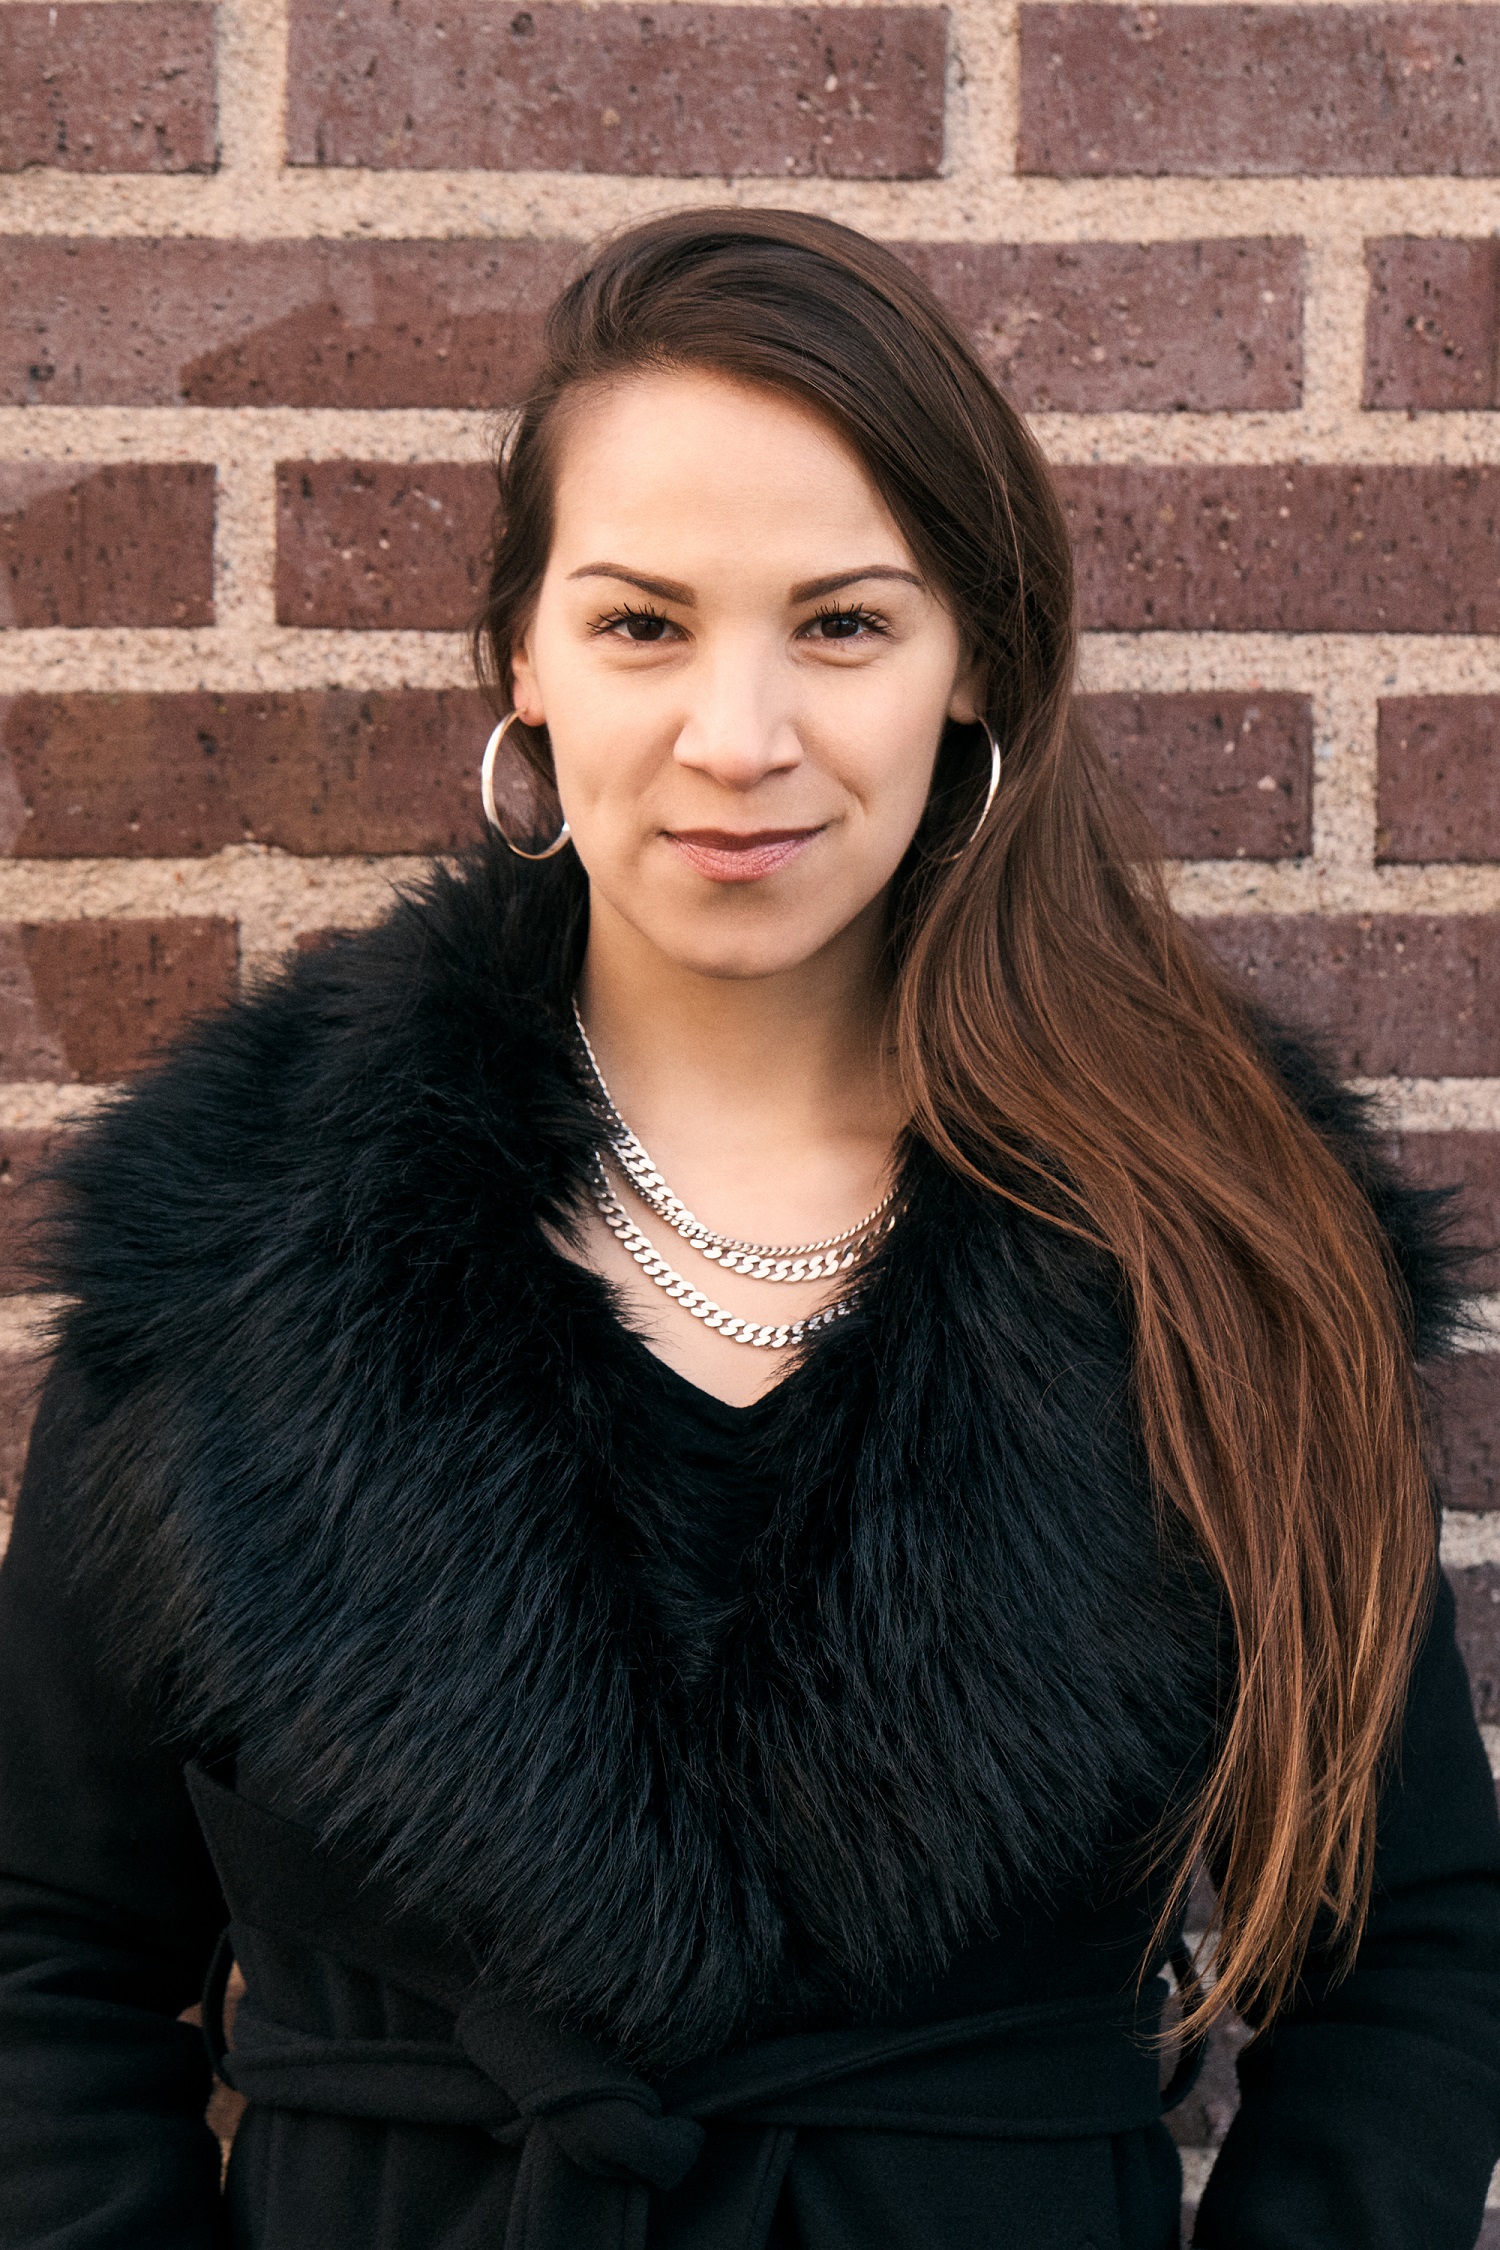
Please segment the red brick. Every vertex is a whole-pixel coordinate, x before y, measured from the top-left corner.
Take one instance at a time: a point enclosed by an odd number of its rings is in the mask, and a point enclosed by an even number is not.
[[[1500,1722],[1500,1565],[1482,1564],[1447,1572],[1456,1597],[1459,1646],[1468,1669],[1476,1714],[1482,1725]]]
[[[1283,859],[1308,853],[1311,843],[1312,717],[1310,699],[1287,693],[1265,695],[1113,693],[1082,698],[1082,710],[1110,764],[1128,781],[1170,856],[1188,859]]]
[[[946,10],[924,7],[814,8],[547,4],[453,7],[439,0],[350,0],[335,10],[319,0],[295,0],[291,16],[287,148],[291,164],[389,169],[530,169],[639,175],[906,178],[934,176],[942,159]]]
[[[1347,1076],[1500,1076],[1500,916],[1388,914],[1377,916],[1250,914],[1202,919],[1196,926],[1254,996],[1286,1020],[1319,1034]]]
[[[969,333],[989,371],[1015,404],[1027,411],[1291,409],[1302,403],[1302,245],[1298,240],[1263,239],[1152,243],[901,244],[901,254],[927,279]]]
[[[463,464],[406,465],[332,461],[282,463],[278,468],[277,618],[282,624],[337,628],[461,629],[467,625],[480,601],[495,501],[495,476],[486,466]]]
[[[1500,632],[1500,468],[1287,466],[1174,467],[1072,466],[1056,473],[1073,528],[1082,620],[1088,628],[1118,630]]]
[[[0,1553],[8,1534],[9,1516],[18,1495],[39,1391],[45,1370],[40,1353],[0,1353]]]
[[[1369,286],[1364,404],[1370,408],[1426,410],[1490,409],[1500,403],[1497,346],[1500,341],[1500,246],[1492,241],[1384,239],[1366,244]]]
[[[0,701],[0,735],[10,786],[0,790],[0,851],[31,858],[197,856],[247,841],[303,853],[445,852],[471,841],[479,817],[477,763],[490,722],[478,694],[455,691],[334,691],[282,694],[237,693],[22,695]]]
[[[65,1130],[30,1130],[0,1129],[0,1294],[23,1291],[35,1278],[39,1234],[51,1205],[44,1175],[57,1158],[68,1136]]]
[[[579,261],[576,245],[532,242],[241,242],[33,237],[11,240],[0,277],[0,403],[335,407],[400,406],[492,407],[516,401],[536,358],[544,310]]]
[[[194,1018],[232,996],[237,978],[237,932],[234,924],[206,917],[0,925],[0,1079],[111,1082],[163,1051]]]
[[[136,463],[81,468],[77,463],[0,463],[0,628],[112,626],[198,626],[212,623],[215,477],[212,465]]]
[[[1500,9],[1493,6],[1115,6],[1070,4],[1022,6],[1020,171],[1056,175],[1491,175],[1500,170]]]
[[[35,237],[12,241],[0,283],[0,399],[15,403],[483,407],[519,397],[537,350],[543,311],[578,263],[576,246],[550,243],[226,242]],[[1274,239],[1149,244],[897,244],[946,300],[1010,395],[1026,410],[1295,408],[1301,392],[1301,243]]]
[[[1447,1507],[1468,1510],[1500,1510],[1500,1353],[1464,1352],[1425,1371],[1430,1414],[1430,1452],[1442,1499]]]
[[[215,161],[214,9],[177,0],[110,0],[110,4],[10,5],[0,6],[0,173],[42,167],[93,173],[176,173],[212,171]]]
[[[1390,1135],[1389,1148],[1407,1175],[1420,1185],[1458,1189],[1450,1207],[1453,1239],[1476,1254],[1467,1276],[1470,1287],[1487,1290],[1500,1288],[1500,1131],[1441,1130]]]
[[[1441,696],[1385,699],[1379,704],[1378,734],[1377,858],[1385,863],[1484,862],[1500,858],[1500,696]]]

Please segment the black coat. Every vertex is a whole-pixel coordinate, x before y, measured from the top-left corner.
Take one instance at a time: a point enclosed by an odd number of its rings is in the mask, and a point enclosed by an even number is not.
[[[703,1502],[658,1440],[640,1355],[603,1284],[547,1244],[577,1194],[592,1128],[564,1029],[583,925],[577,872],[489,859],[216,1021],[89,1133],[70,1162],[69,1216],[53,1283],[73,1297],[0,1587],[0,2244],[7,2250],[181,2250],[227,2239],[260,2250],[385,2250],[880,2249],[1162,2250],[1176,2238],[1179,2171],[1159,2116],[1156,1977],[1137,1983],[1160,1892],[1141,1844],[1202,1768],[1225,1678],[1220,1608],[1185,1540],[1153,1512],[1129,1408],[1127,1315],[1112,1275],[1091,1253],[909,1151],[900,1216],[858,1305],[790,1374],[760,1462],[775,1498],[729,1577],[703,1569]],[[1293,2010],[1246,2050],[1243,2106],[1200,2212],[1199,2240],[1231,2250],[1470,2250],[1500,2138],[1500,1830],[1443,1597],[1414,1681],[1401,1765],[1384,1798],[1375,1907],[1355,1972],[1339,1984],[1317,1954]],[[1375,1199],[1412,1288],[1418,1347],[1438,1344],[1452,1311],[1428,1206],[1381,1172],[1352,1105],[1288,1042],[1276,1059]],[[175,2017],[208,1977],[212,2030],[227,1918],[247,1986],[225,2072],[251,2097],[220,2203],[203,2049]]]

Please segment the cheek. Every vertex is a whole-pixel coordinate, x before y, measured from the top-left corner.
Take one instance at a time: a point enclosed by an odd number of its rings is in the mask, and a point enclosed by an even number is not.
[[[835,737],[828,740],[829,758],[847,792],[861,804],[867,821],[882,833],[904,828],[908,838],[920,819],[928,797],[945,718],[945,694],[923,693],[924,682],[913,682],[909,689],[893,693],[887,687],[840,713]]]
[[[583,814],[593,805],[615,801],[639,787],[649,751],[644,715],[602,670],[581,659],[574,636],[538,634],[534,646],[558,786],[565,803]]]

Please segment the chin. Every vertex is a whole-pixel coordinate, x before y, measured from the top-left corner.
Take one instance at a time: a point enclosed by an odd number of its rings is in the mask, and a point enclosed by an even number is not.
[[[795,970],[822,948],[818,942],[804,946],[769,939],[760,942],[748,938],[730,942],[683,943],[661,948],[678,966],[697,975],[729,981],[748,981],[772,977]]]
[[[673,920],[647,933],[660,950],[680,967],[702,976],[734,980],[762,979],[794,971],[829,945],[844,925],[826,926],[820,917],[816,924],[782,913],[769,912],[762,915],[728,918],[694,915]]]

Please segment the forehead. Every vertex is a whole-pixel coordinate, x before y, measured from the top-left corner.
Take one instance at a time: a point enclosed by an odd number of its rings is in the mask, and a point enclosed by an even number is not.
[[[571,402],[560,433],[554,505],[554,560],[565,568],[600,554],[667,572],[667,546],[679,559],[717,554],[748,569],[758,560],[803,577],[849,563],[851,542],[858,561],[889,561],[913,568],[907,545],[862,460],[834,425],[796,398],[713,374],[693,371],[641,373]],[[645,540],[651,556],[635,551]]]

